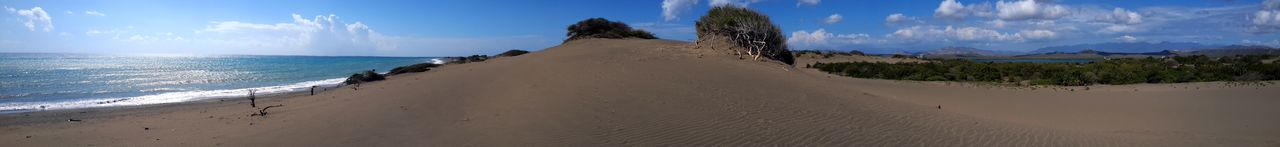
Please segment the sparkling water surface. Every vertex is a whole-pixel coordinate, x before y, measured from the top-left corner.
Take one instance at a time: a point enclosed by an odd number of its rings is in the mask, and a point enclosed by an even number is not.
[[[63,109],[158,104],[220,98],[243,97],[249,89],[256,89],[260,95],[308,90],[310,86],[331,86],[339,84],[345,77],[353,73],[373,69],[383,74],[395,67],[428,62],[439,62],[436,58],[426,57],[351,57],[295,56],[222,55],[212,56],[178,55],[116,55],[82,54],[6,53],[0,53],[0,113]]]

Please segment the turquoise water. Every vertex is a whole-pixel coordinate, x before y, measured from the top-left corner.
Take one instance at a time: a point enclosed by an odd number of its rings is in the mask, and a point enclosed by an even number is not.
[[[1042,63],[1087,63],[1095,61],[1096,60],[1086,59],[973,59],[973,61],[978,62],[998,62],[996,63],[1005,62],[1021,62]]]
[[[339,84],[352,73],[373,69],[379,72],[385,72],[394,67],[429,62],[440,62],[434,58],[424,57],[330,57],[308,56],[254,56],[240,55],[218,56],[155,56],[131,55],[0,53],[0,112],[21,112],[28,111],[140,105],[182,102],[210,99],[244,97],[249,89],[255,89],[260,94],[270,94],[303,91],[312,86],[333,86]]]

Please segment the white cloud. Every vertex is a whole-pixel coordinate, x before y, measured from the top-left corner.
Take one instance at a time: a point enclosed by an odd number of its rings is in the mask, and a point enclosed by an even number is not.
[[[895,13],[888,15],[885,20],[887,22],[885,23],[894,24],[908,22],[919,22],[918,18],[914,17],[910,17],[905,15],[901,13]]]
[[[963,4],[958,2],[954,0],[945,0],[940,3],[938,8],[934,11],[934,17],[938,18],[961,19],[967,16],[968,10]]]
[[[1048,30],[1023,30],[1016,34],[1014,34],[1018,37],[1023,38],[1029,40],[1043,40],[1054,39],[1058,37],[1056,32],[1055,32]]]
[[[1127,35],[1123,35],[1125,36],[1121,36],[1114,39],[1125,42],[1131,42],[1129,43],[1136,42],[1137,42],[1141,40],[1142,39],[1133,36]]]
[[[1251,45],[1259,45],[1275,47],[1280,47],[1280,39],[1276,40],[1268,41],[1255,41],[1246,39],[1241,41],[1242,44]]]
[[[709,0],[710,6],[714,7],[717,6],[730,5],[743,6],[747,6],[754,3],[760,2],[762,0]]]
[[[70,11],[65,11],[66,14],[74,14],[74,12]]]
[[[369,27],[361,22],[357,22],[353,24],[348,24],[346,25],[346,29],[348,32],[349,33],[355,33],[360,30],[368,30],[369,28]]]
[[[798,0],[797,5],[797,6],[804,5],[814,6],[818,5],[821,1],[822,0]]]
[[[52,19],[44,9],[40,7],[34,7],[31,9],[23,10],[6,7],[7,11],[14,13],[22,17],[23,23],[30,31],[35,31],[39,24],[41,29],[46,32],[51,32],[54,28],[53,24]]]
[[[823,21],[824,23],[828,24],[832,24],[840,22],[843,20],[843,16],[842,16],[839,14],[832,14]]]
[[[662,4],[663,12],[663,16],[666,21],[670,21],[678,19],[680,14],[690,9],[699,2],[697,0],[664,0]]]
[[[999,42],[1003,41],[1012,42],[1020,42],[1032,40],[1043,40],[1054,39],[1058,37],[1058,33],[1048,30],[1026,30],[1011,34],[989,29],[974,27],[958,27],[948,26],[944,28],[940,28],[935,26],[913,26],[900,29],[886,36],[902,39],[919,40],[963,41],[976,42]]]
[[[788,45],[809,47],[818,46],[828,46],[848,44],[860,44],[872,42],[872,39],[869,34],[835,34],[827,32],[825,29],[819,29],[814,31],[810,32],[804,30],[793,32],[787,41]]]
[[[1119,24],[1132,25],[1142,23],[1143,19],[1142,20],[1143,16],[1138,14],[1139,13],[1129,11],[1122,8],[1115,8],[1110,16],[1109,14],[1105,19],[1112,23]]]
[[[5,6],[4,9],[9,12],[14,12],[18,11],[16,9],[11,7]]]
[[[86,11],[83,13],[87,15],[98,16],[106,16],[106,14],[96,11]]]
[[[1280,25],[1280,11],[1262,10],[1263,11],[1258,11],[1254,13],[1252,20],[1253,23],[1257,25],[1271,26],[1272,25]]]
[[[362,49],[393,50],[397,48],[395,42],[400,40],[395,37],[381,35],[362,22],[346,24],[340,21],[337,15],[320,15],[310,19],[304,18],[300,15],[292,14],[293,23],[264,24],[229,21],[213,22],[202,30],[195,31],[196,33],[214,36],[220,41],[231,43],[243,41],[253,45],[273,47],[301,49]]]
[[[1133,26],[1123,25],[1113,25],[1105,27],[1098,31],[1098,33],[1107,34],[1128,33],[1143,31],[1138,28]]]
[[[1280,0],[1267,0],[1262,3],[1262,9],[1255,12],[1250,16],[1248,16],[1249,21],[1254,25],[1249,28],[1254,33],[1267,34],[1271,33],[1280,32]]]
[[[1020,0],[1011,2],[999,1],[996,4],[997,17],[1004,20],[1022,20],[1033,19],[1054,20],[1065,16],[1070,13],[1067,7],[1055,4],[1051,1],[1037,0]]]

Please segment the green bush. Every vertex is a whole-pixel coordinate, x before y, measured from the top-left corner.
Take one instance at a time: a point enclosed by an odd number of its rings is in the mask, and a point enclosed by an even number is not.
[[[568,26],[567,30],[568,30],[566,42],[579,39],[594,38],[609,38],[613,39],[630,38],[653,39],[658,39],[653,34],[643,30],[634,29],[624,23],[611,21],[603,18],[589,18],[591,19],[582,20],[575,24]]]
[[[529,51],[521,50],[511,50],[504,52],[493,56],[496,57],[506,57],[517,56],[525,54],[530,53]]]
[[[776,60],[789,64],[794,64],[794,58],[786,45],[786,37],[776,25],[772,24],[768,16],[753,10],[746,8],[729,5],[713,7],[707,15],[703,16],[695,23],[698,37],[700,38],[712,36],[719,36],[729,38],[731,43],[744,48],[757,45],[756,41],[763,42],[762,56],[769,59]]]

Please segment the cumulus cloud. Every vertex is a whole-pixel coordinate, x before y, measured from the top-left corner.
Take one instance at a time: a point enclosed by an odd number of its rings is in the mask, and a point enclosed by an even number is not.
[[[98,16],[106,16],[106,14],[96,11],[86,11],[83,13],[87,15]]]
[[[901,39],[922,40],[964,41],[977,42],[996,42],[1000,41],[1017,42],[1053,39],[1058,37],[1058,33],[1048,30],[1026,30],[1015,33],[1005,33],[995,30],[976,27],[959,27],[947,26],[943,28],[932,26],[913,26],[900,29],[888,35],[889,37],[893,37]]]
[[[1255,12],[1250,16],[1248,16],[1248,20],[1252,22],[1252,26],[1248,30],[1253,33],[1264,34],[1268,34],[1278,32],[1280,32],[1280,0],[1267,0],[1261,3],[1261,7],[1262,9]]]
[[[885,20],[887,22],[885,23],[894,24],[908,22],[915,22],[919,21],[918,18],[914,17],[910,17],[905,15],[901,13],[895,13],[888,15]]]
[[[220,42],[248,42],[253,45],[271,47],[303,49],[364,49],[391,50],[395,49],[398,38],[381,35],[362,22],[344,23],[335,15],[319,15],[309,19],[297,14],[292,15],[293,23],[264,24],[235,21],[227,21],[213,22],[201,30],[196,31],[196,33],[214,36]]]
[[[1004,1],[998,1],[996,4],[996,16],[1001,19],[1006,20],[1022,20],[1033,19],[1052,20],[1064,17],[1070,13],[1068,8],[1064,6],[1055,4],[1051,1],[1039,0],[1020,0],[1018,1],[1012,1],[1008,2]]]
[[[831,15],[825,19],[824,20],[823,22],[827,24],[832,24],[840,22],[843,20],[843,16],[842,16],[839,14],[833,14]]]
[[[662,4],[663,12],[663,16],[666,21],[672,21],[678,19],[680,14],[690,9],[699,2],[697,0],[664,0]]]
[[[1115,39],[1123,42],[1127,42],[1131,43],[1136,42],[1138,42],[1142,39],[1132,36],[1128,35],[1124,35],[1116,38]]]
[[[815,46],[827,46],[847,44],[859,44],[871,42],[871,38],[869,34],[836,34],[828,32],[824,29],[819,29],[811,32],[802,30],[800,31],[793,32],[787,41],[789,45],[810,47]]]
[[[1129,11],[1122,8],[1115,8],[1111,14],[1104,18],[1112,23],[1119,24],[1132,25],[1142,23],[1142,16],[1135,12]]]
[[[34,7],[30,9],[18,9],[7,7],[6,6],[5,10],[23,17],[19,20],[22,20],[25,27],[26,27],[31,31],[35,31],[37,27],[42,28],[43,31],[47,32],[51,32],[54,28],[53,24],[52,19],[44,9],[40,7]]]
[[[945,0],[940,3],[938,8],[934,11],[934,17],[938,18],[961,19],[967,16],[968,11],[965,5],[954,0]]]
[[[1251,19],[1253,23],[1257,25],[1272,26],[1280,26],[1280,0],[1267,0],[1262,3],[1262,9],[1254,13]]]
[[[819,4],[822,1],[820,0],[798,0],[797,5],[797,6],[804,5],[814,6]]]
[[[762,0],[709,0],[710,6],[714,7],[717,6],[730,5],[743,6],[747,6],[754,3],[760,2]]]
[[[1280,11],[1264,10],[1260,11],[1258,11],[1253,15],[1252,22],[1257,25],[1280,25]]]

